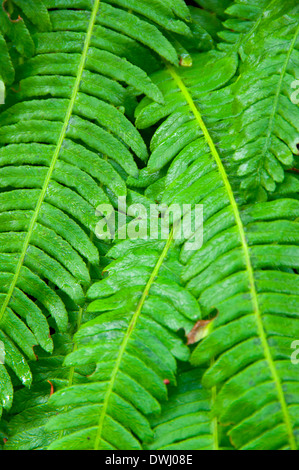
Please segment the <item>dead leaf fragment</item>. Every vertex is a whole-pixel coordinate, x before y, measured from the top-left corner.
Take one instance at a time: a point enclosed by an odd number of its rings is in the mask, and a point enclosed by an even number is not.
[[[208,333],[209,326],[213,319],[209,320],[200,320],[196,322],[194,326],[188,334],[187,337],[187,345],[193,344],[204,338]]]

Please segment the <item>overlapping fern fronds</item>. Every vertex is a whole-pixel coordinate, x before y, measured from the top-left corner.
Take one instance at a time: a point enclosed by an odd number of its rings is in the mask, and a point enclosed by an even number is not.
[[[15,66],[25,58],[32,57],[35,51],[35,47],[32,35],[36,30],[43,31],[49,31],[51,28],[50,18],[47,10],[42,0],[5,0],[1,2],[0,15],[0,61],[1,65],[0,78],[6,85],[10,85],[14,82],[15,74]]]
[[[142,102],[137,110],[137,126],[143,127],[164,118],[164,122],[158,129],[152,140],[152,153],[148,163],[149,171],[156,171],[172,162],[168,169],[160,195],[162,203],[202,203],[205,209],[204,224],[204,245],[195,255],[183,249],[179,258],[185,265],[181,278],[188,288],[198,299],[207,317],[217,315],[213,322],[213,331],[202,341],[192,356],[192,362],[197,365],[206,364],[215,359],[214,363],[203,376],[203,384],[208,387],[221,387],[215,407],[221,421],[236,424],[230,432],[234,445],[244,448],[296,448],[298,441],[296,430],[298,412],[296,392],[298,388],[287,348],[297,327],[298,294],[296,269],[298,269],[298,201],[289,199],[247,206],[238,189],[239,179],[234,171],[235,163],[229,161],[229,149],[239,146],[234,133],[229,134],[229,127],[234,115],[234,87],[229,86],[210,94],[211,80],[197,79],[195,58],[193,70],[185,70],[180,73],[172,68],[158,74],[153,79],[164,91],[165,105]],[[207,78],[211,72],[212,65],[221,70],[221,59],[207,67]],[[197,61],[202,64],[204,57]]]
[[[76,371],[63,365],[66,354],[71,352],[73,347],[72,335],[68,334],[58,334],[53,335],[54,350],[52,354],[46,353],[42,350],[37,348],[38,360],[30,363],[30,367],[34,377],[32,385],[29,390],[23,387],[18,387],[15,393],[13,404],[9,415],[9,419],[3,431],[3,436],[6,441],[5,450],[45,450],[51,443],[55,439],[59,438],[59,432],[52,433],[44,428],[51,416],[63,411],[63,408],[54,408],[49,403],[49,399],[53,392],[67,387],[71,381],[74,383],[86,382],[85,375],[89,372],[85,370]]]
[[[5,343],[6,364],[27,387],[31,382],[31,373],[25,357],[35,360],[33,347],[38,344],[48,351],[53,349],[47,318],[50,314],[54,321],[53,326],[65,332],[68,322],[66,302],[83,307],[84,293],[90,282],[89,265],[98,266],[100,252],[90,238],[97,221],[95,210],[99,203],[109,202],[105,187],[117,196],[126,195],[125,183],[120,173],[137,177],[138,169],[134,156],[145,162],[147,158],[147,149],[140,134],[124,114],[128,84],[135,91],[132,96],[144,93],[155,100],[162,101],[162,95],[141,67],[148,62],[154,64],[162,57],[172,63],[178,63],[177,52],[152,21],[185,34],[189,34],[188,26],[180,19],[176,19],[170,7],[159,10],[160,15],[148,6],[143,9],[143,19],[116,6],[98,0],[73,2],[70,9],[67,1],[45,1],[53,31],[36,32],[33,37],[36,47],[36,54],[17,70],[20,92],[7,97],[7,103],[0,117],[0,141],[1,273],[0,339]],[[1,405],[10,409],[12,398],[12,385],[6,365],[1,365]],[[184,16],[189,11],[178,4],[179,15]],[[132,10],[140,9],[132,2]]]
[[[284,169],[294,167],[294,155],[298,155],[298,105],[292,100],[293,86],[299,76],[299,29],[298,22],[299,8],[298,3],[291,0],[283,3],[277,2],[271,2],[256,26],[255,32],[251,30],[242,46],[242,53],[246,58],[240,68],[240,76],[234,87],[235,104],[239,119],[234,120],[232,132],[236,135],[233,158],[239,164],[238,175],[242,177],[241,188],[248,197],[266,199],[266,192],[272,193],[275,189],[277,183],[281,183],[284,179]]]
[[[195,298],[187,291],[180,286],[178,273],[180,268],[177,258],[177,251],[172,249],[172,232],[167,241],[160,241],[153,247],[150,240],[137,247],[132,246],[129,250],[126,242],[120,243],[108,253],[108,257],[117,257],[117,260],[107,267],[109,276],[92,286],[87,294],[89,299],[96,299],[89,305],[88,310],[96,313],[95,317],[83,325],[75,336],[77,344],[76,351],[67,356],[65,364],[74,367],[94,364],[96,368],[94,373],[88,377],[88,385],[75,385],[53,395],[52,402],[55,407],[71,405],[72,409],[50,420],[48,428],[52,430],[72,430],[65,437],[51,444],[50,449],[140,449],[141,446],[135,436],[142,442],[150,441],[152,434],[146,416],[160,411],[159,401],[167,398],[165,381],[176,383],[176,358],[186,361],[189,357],[188,348],[172,332],[184,327],[187,331],[200,316],[200,310]]]
[[[231,134],[232,143],[228,144],[227,131],[234,117],[234,86],[225,86],[235,74],[237,61],[236,54],[230,56],[230,62],[222,53],[212,52],[193,57],[193,68],[178,71],[170,66],[167,70],[158,72],[151,78],[163,93],[165,104],[153,103],[146,97],[136,109],[137,126],[143,128],[163,120],[151,141],[151,154],[147,167],[149,173],[154,175],[166,168],[166,174],[159,183],[158,200],[165,204],[202,203],[205,209],[205,239],[203,247],[195,254],[181,247],[180,261],[185,265],[179,279],[185,287],[184,294],[189,291],[198,299],[206,317],[213,317],[218,312],[216,319],[212,322],[213,330],[193,354],[193,363],[206,365],[215,362],[204,374],[203,385],[220,389],[215,408],[221,421],[225,409],[225,422],[236,423],[229,433],[236,447],[253,448],[266,447],[270,444],[260,436],[266,431],[275,438],[271,445],[280,448],[297,446],[294,418],[297,414],[296,402],[288,394],[290,366],[289,357],[283,356],[283,344],[290,340],[290,328],[296,328],[295,312],[298,301],[296,290],[297,275],[280,270],[297,269],[297,234],[298,200],[280,200],[247,207],[238,190],[239,180],[234,172],[235,163],[226,163],[228,151],[234,144],[235,134]],[[139,286],[144,273],[149,280],[145,289],[150,302],[155,293],[150,287],[157,274],[154,263],[152,273],[146,269],[150,254],[148,243],[138,243],[135,250],[133,241],[121,251],[114,250],[114,256],[121,257],[107,269],[110,275],[89,290],[91,298],[102,297],[92,308],[107,311],[114,296],[120,303],[122,315],[129,311],[132,298],[131,286]],[[108,312],[102,315],[88,326],[82,328],[77,335],[80,347],[69,359],[72,365],[93,362],[100,356],[105,362],[103,344],[95,340],[95,331],[102,333],[107,330],[106,315],[112,320],[115,316]],[[108,401],[117,383],[117,375],[124,359],[134,328],[138,328],[137,318],[142,314],[142,307],[137,303],[137,313],[132,313],[132,319],[125,329],[127,336],[118,343],[116,355],[108,373],[107,392],[102,398],[108,411]],[[247,407],[237,407],[231,402],[235,415],[227,415],[229,409],[218,404],[227,399],[225,393],[236,374],[240,374],[239,380],[246,390]],[[260,403],[256,398],[256,388],[260,386],[274,391],[267,394],[262,404],[278,410],[271,422],[258,412]],[[99,437],[106,430],[102,408],[97,427],[86,427],[91,440],[98,447]],[[81,430],[61,440],[58,447],[80,445],[75,437],[86,436],[86,430]],[[53,419],[50,426],[71,425],[76,414],[69,413]],[[62,393],[63,400],[77,402],[80,385]],[[239,433],[238,426],[246,417],[255,431]],[[248,373],[252,379],[251,367],[259,379],[249,386]],[[80,406],[79,411],[88,420],[89,411]],[[59,394],[53,397],[55,404],[64,404]],[[170,237],[163,249],[172,250]],[[168,296],[169,286],[165,284],[162,295]],[[98,363],[99,370],[104,370],[104,364]],[[145,294],[139,295],[146,305]],[[293,306],[288,305],[291,295]],[[283,329],[280,318],[285,319]],[[213,70],[222,71],[217,76]],[[92,331],[95,323],[99,329]],[[140,371],[140,378],[147,373]],[[282,282],[286,290],[281,292]],[[204,63],[206,72],[201,72]],[[84,425],[83,418],[78,427]],[[105,330],[98,322],[105,324]]]
[[[61,0],[44,0],[52,31],[30,29],[36,52],[17,68],[15,80],[21,84],[19,93],[9,93],[0,116],[0,265],[0,340],[5,343],[6,365],[0,365],[0,394],[4,415],[2,431],[7,438],[6,449],[219,449],[298,449],[299,410],[298,373],[290,358],[290,345],[298,336],[299,204],[295,182],[288,179],[298,152],[298,107],[292,99],[292,82],[298,78],[298,6],[296,0],[243,1],[197,0],[199,7],[188,8],[183,0],[108,0]],[[195,204],[203,204],[203,246],[199,249],[189,250],[190,233],[177,241],[172,227],[163,239],[128,237],[111,245],[95,238],[97,220],[96,209],[100,203],[117,203],[117,196],[126,196],[129,204],[192,204],[191,219],[195,220]],[[185,336],[200,319],[209,320],[208,328],[196,338],[200,344],[191,347],[192,367],[180,364],[190,358]],[[134,213],[123,214],[128,228]],[[157,231],[162,225],[163,214],[161,210]],[[13,404],[13,384],[16,390]]]
[[[152,443],[147,447],[151,450],[218,450],[220,447],[220,429],[217,423],[217,419],[212,416],[213,402],[214,396],[208,389],[204,389],[201,385],[201,381],[204,369],[181,365],[179,370],[177,387],[169,386],[169,399],[162,404],[162,411],[160,415],[152,419],[152,425],[154,433],[154,437]]]

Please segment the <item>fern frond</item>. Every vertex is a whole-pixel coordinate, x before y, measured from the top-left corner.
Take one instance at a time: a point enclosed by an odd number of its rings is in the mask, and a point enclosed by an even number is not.
[[[14,66],[17,62],[18,58],[26,58],[30,57],[34,54],[35,50],[32,34],[36,29],[40,31],[49,31],[51,28],[50,18],[47,10],[42,0],[15,0],[9,3],[4,0],[0,12],[0,57],[1,61],[0,78],[2,78],[5,84],[10,85],[13,83],[15,75]],[[18,54],[17,58],[15,56],[15,50]]]
[[[77,343],[77,350],[66,357],[65,365],[77,367],[88,364],[96,364],[96,371],[88,377],[89,385],[76,385],[54,394],[51,400],[55,407],[70,405],[72,409],[51,419],[47,426],[48,430],[65,430],[69,433],[61,439],[52,443],[49,449],[141,449],[141,442],[150,440],[152,433],[146,416],[160,411],[159,401],[166,398],[165,379],[175,384],[176,359],[187,360],[189,356],[188,348],[170,331],[185,327],[187,330],[193,322],[200,317],[200,310],[194,297],[180,286],[178,276],[177,250],[172,245],[172,232],[167,241],[159,241],[154,248],[150,240],[140,240],[141,244],[133,244],[129,250],[130,240],[117,244],[106,256],[118,258],[106,268],[109,274],[106,278],[92,286],[88,292],[88,299],[95,299],[87,309],[95,313],[95,318],[84,324],[75,336]],[[74,430],[74,422],[78,423]]]
[[[15,74],[13,65],[10,57],[8,48],[5,39],[0,31],[0,50],[1,72],[1,82],[3,83],[1,91],[1,104],[2,106],[4,100],[5,94],[5,83],[10,84],[14,81],[14,78]],[[2,95],[3,92],[3,97]]]
[[[298,112],[291,95],[298,73],[298,6],[296,0],[226,1],[195,0],[206,10],[188,9],[183,0],[17,0],[4,3],[0,19],[0,59],[7,61],[0,71],[0,85],[20,82],[19,92],[10,88],[0,115],[0,341],[5,350],[5,364],[0,364],[0,435],[7,449],[103,449],[107,450],[182,449],[297,449],[299,444],[298,373],[290,358],[293,340],[298,338],[299,211],[297,165]],[[154,235],[139,237],[136,228],[144,222],[131,206],[117,212],[118,238],[111,249],[97,230],[101,202],[116,206],[121,195],[130,204],[161,204]],[[178,240],[174,213],[165,237],[163,206],[191,204],[191,225],[196,225],[196,204],[204,205],[203,247],[189,250],[194,234],[189,230]],[[191,356],[185,338],[188,331],[188,344],[200,341],[191,354],[192,367],[181,364]],[[222,19],[226,32],[217,36]],[[35,15],[34,6],[39,5],[39,15]]]
[[[122,169],[121,174],[137,177],[138,171],[134,156],[146,162],[148,150],[139,133],[122,112],[127,99],[127,85],[133,87],[137,94],[144,93],[153,99],[162,100],[162,94],[140,67],[117,55],[116,40],[123,37],[123,44],[148,44],[152,37],[151,49],[172,62],[178,61],[173,48],[156,26],[132,14],[103,2],[96,0],[75,2],[70,6],[69,1],[46,1],[53,31],[38,32],[34,35],[36,54],[19,68],[20,92],[10,97],[0,117],[0,164],[1,284],[0,335],[6,350],[6,363],[28,387],[31,382],[31,373],[24,356],[34,360],[33,346],[40,344],[47,352],[52,349],[47,318],[50,314],[54,320],[54,327],[64,332],[68,322],[64,296],[78,306],[84,303],[84,293],[90,284],[89,264],[96,266],[99,262],[99,252],[88,236],[94,232],[97,221],[96,208],[100,203],[108,202],[107,189],[114,197],[126,195],[125,181],[114,167]],[[2,382],[1,389],[2,405],[7,409],[11,406],[12,386],[6,367],[1,365]],[[144,48],[144,59],[152,53]],[[178,19],[177,27],[183,23]]]
[[[259,198],[266,198],[266,192],[274,192],[277,183],[281,183],[285,177],[284,169],[293,167],[293,154],[298,155],[299,151],[297,147],[299,126],[298,122],[298,106],[290,99],[293,92],[292,83],[298,78],[299,44],[299,9],[296,1],[285,2],[282,9],[281,2],[273,1],[269,7],[259,25],[242,46],[244,55],[246,59],[241,67],[241,74],[233,88],[236,101],[235,105],[238,118],[233,121],[231,132],[234,136],[234,145],[235,151],[233,157],[239,166],[237,174],[242,178],[241,188],[251,199],[257,192]]]
[[[180,65],[186,66],[190,66],[192,62],[190,54],[193,51],[207,51],[215,48],[215,42],[220,40],[217,35],[218,31],[221,31],[222,27],[221,21],[213,14],[201,9],[195,7],[189,6],[191,18],[190,29],[193,35],[185,36],[175,34],[171,34],[171,41],[177,50],[180,57]]]
[[[234,172],[234,164],[230,160],[227,134],[234,111],[231,86],[220,89],[234,73],[233,61],[229,69],[227,60],[210,63],[206,61],[206,54],[194,59],[194,69],[180,71],[170,68],[152,78],[164,94],[165,104],[159,105],[144,99],[136,110],[138,127],[146,127],[163,119],[151,141],[152,152],[148,164],[148,170],[154,172],[164,167],[168,169],[161,195],[161,203],[202,203],[204,212],[204,245],[195,254],[182,247],[180,259],[185,265],[181,278],[185,285],[198,299],[205,316],[214,318],[213,330],[199,345],[191,359],[196,365],[207,364],[215,358],[215,362],[204,375],[202,383],[208,387],[222,386],[217,399],[216,411],[222,422],[236,424],[230,432],[234,444],[241,448],[296,448],[298,444],[297,428],[298,424],[297,395],[295,390],[298,385],[289,356],[289,347],[298,327],[298,296],[297,275],[293,270],[298,269],[298,200],[287,199],[247,206],[237,188],[240,182]],[[212,81],[214,67],[218,69],[217,80]],[[270,442],[264,432],[276,439]],[[267,414],[273,406],[277,412]],[[250,432],[238,432],[250,428]],[[236,401],[236,393],[241,399]]]
[[[143,44],[163,58],[173,64],[178,64],[178,58],[175,49],[160,30],[172,31],[184,35],[193,35],[186,23],[176,17],[170,6],[159,0],[153,4],[147,0],[140,1],[132,0],[113,0],[109,1],[100,1],[94,32],[94,41],[106,42],[104,49],[112,53],[116,50],[110,50],[113,45],[113,35],[114,31],[132,39],[131,46],[127,49],[133,49],[135,42]],[[82,26],[87,19],[79,15],[76,10],[67,10],[69,7],[69,2],[58,1],[54,0],[44,0],[48,8],[56,8],[51,15],[54,28],[57,18],[59,22],[63,21],[65,26],[71,22],[75,31],[79,31]],[[74,2],[73,8],[81,8],[90,9],[92,2],[88,0],[84,2]],[[189,11],[187,7],[184,13],[184,20],[189,19]],[[145,57],[150,57],[149,51],[144,49]]]
[[[225,9],[231,4],[231,0],[195,0],[195,1],[200,7],[221,17],[223,17],[225,12]]]
[[[54,352],[50,355],[42,351],[41,349],[37,350],[38,356],[38,361],[30,363],[30,367],[33,373],[34,380],[30,389],[22,388],[18,388],[15,393],[13,405],[9,413],[5,415],[7,422],[6,430],[4,437],[6,441],[4,448],[6,450],[44,450],[49,446],[51,442],[59,437],[59,432],[53,433],[46,431],[45,426],[51,417],[64,409],[56,409],[49,404],[49,399],[52,393],[65,388],[72,383],[81,383],[86,382],[85,377],[80,372],[71,368],[64,367],[63,364],[66,354],[70,353],[73,348],[72,339],[69,333],[59,334],[53,334]],[[75,313],[79,316],[79,312]]]
[[[242,59],[246,58],[243,46],[247,41],[255,32],[267,11],[271,0],[263,0],[259,1],[255,0],[235,0],[225,9],[225,14],[228,18],[222,23],[225,29],[218,33],[219,38],[223,41],[219,43],[217,47],[222,51],[238,50]]]
[[[152,419],[151,423],[154,433],[154,440],[145,448],[151,450],[219,450],[219,441],[218,428],[216,420],[212,415],[213,399],[211,392],[200,385],[204,369],[198,368],[190,368],[190,366],[180,367],[178,373],[177,387],[169,386],[169,399],[161,404],[162,410],[160,415]]]

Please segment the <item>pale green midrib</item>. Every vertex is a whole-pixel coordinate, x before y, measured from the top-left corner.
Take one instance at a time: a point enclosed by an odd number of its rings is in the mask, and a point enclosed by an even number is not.
[[[292,53],[294,49],[295,45],[299,32],[299,23],[295,32],[294,37],[291,43],[282,69],[280,74],[280,78],[277,87],[276,93],[274,99],[273,105],[272,112],[269,119],[268,129],[265,143],[263,151],[263,155],[264,157],[269,147],[270,138],[272,134],[275,120],[275,116],[277,111],[283,80],[285,76],[286,70]]]
[[[98,428],[95,440],[94,449],[98,450],[100,444],[104,422],[106,415],[109,402],[114,386],[117,375],[128,343],[133,332],[145,301],[149,293],[149,291],[154,281],[157,276],[171,245],[173,238],[173,231],[172,229],[159,258],[146,285],[135,312],[130,322],[120,348],[116,362],[111,375],[110,383],[105,396],[101,413],[98,424]]]
[[[100,0],[95,0],[87,32],[81,57],[79,65],[78,72],[66,114],[56,148],[43,186],[41,192],[37,205],[29,225],[20,256],[13,279],[4,302],[0,311],[0,323],[8,306],[19,278],[20,272],[23,265],[26,254],[37,219],[50,181],[62,146],[73,110],[75,102],[79,89],[81,80],[89,47],[92,33],[96,17],[100,2]]]
[[[265,357],[267,361],[273,377],[287,430],[288,437],[291,449],[296,450],[297,448],[296,443],[286,402],[279,377],[274,364],[271,354],[262,322],[254,279],[254,275],[244,229],[235,198],[227,175],[217,150],[199,111],[196,106],[188,90],[182,80],[177,74],[173,67],[168,66],[168,70],[182,92],[196,119],[210,148],[212,154],[216,162],[231,204],[233,212],[239,232],[246,265],[253,308],[256,318],[258,330]]]

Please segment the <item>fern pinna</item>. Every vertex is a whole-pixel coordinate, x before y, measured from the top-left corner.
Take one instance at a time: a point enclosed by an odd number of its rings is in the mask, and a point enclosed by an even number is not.
[[[25,58],[31,57],[35,52],[35,45],[32,36],[32,31],[49,31],[51,28],[50,18],[47,10],[42,0],[14,0],[13,2],[9,0],[3,0],[0,12],[0,55],[1,65],[0,80],[7,85],[11,85],[14,81],[15,77],[15,66]]]
[[[0,365],[0,397],[4,410],[0,428],[7,449],[187,450],[218,449],[296,449],[299,443],[298,373],[290,358],[292,341],[298,337],[298,219],[299,213],[297,168],[298,142],[298,105],[291,96],[298,78],[298,6],[296,1],[198,0],[189,8],[183,0],[108,0],[43,0],[39,10],[48,23],[44,28],[30,15],[31,2],[9,1],[4,11],[7,25],[20,12],[34,48],[21,59],[12,56],[10,79],[0,74],[7,85],[6,102],[0,112],[0,196],[1,214],[0,337],[5,349],[5,364]],[[203,246],[190,252],[190,232],[181,241],[175,238],[175,225],[161,238],[163,211],[158,224],[158,237],[128,238],[111,242],[97,239],[98,206],[103,203],[117,205],[117,197],[126,197],[128,204],[203,205]],[[6,55],[14,38],[8,32],[4,36]],[[128,209],[124,222],[129,225],[134,215]]]

